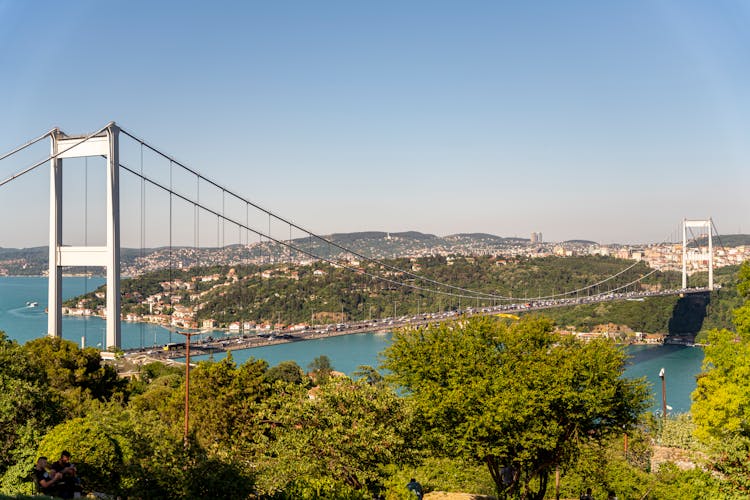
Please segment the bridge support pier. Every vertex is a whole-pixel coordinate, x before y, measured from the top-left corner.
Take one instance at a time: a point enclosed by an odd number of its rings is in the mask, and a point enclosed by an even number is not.
[[[714,289],[713,278],[713,254],[712,231],[713,226],[712,219],[708,218],[707,220],[693,220],[683,219],[682,263],[682,289],[687,288],[687,232],[688,228],[706,228],[708,235],[708,289],[712,291]]]
[[[48,335],[54,337],[62,337],[62,266],[101,266],[106,268],[106,348],[121,346],[120,261],[119,169],[119,129],[113,121],[101,133],[91,136],[68,136],[57,130],[52,135],[52,157],[50,167],[50,221],[49,254]],[[86,157],[92,156],[105,157],[107,162],[106,187],[106,246],[64,246],[63,241],[62,206],[63,188],[62,175],[63,159]]]

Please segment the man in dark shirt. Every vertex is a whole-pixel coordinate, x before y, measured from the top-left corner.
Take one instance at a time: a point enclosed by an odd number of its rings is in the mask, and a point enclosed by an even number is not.
[[[56,472],[60,474],[62,478],[58,487],[58,493],[60,497],[66,499],[73,498],[76,491],[80,491],[76,468],[75,466],[70,460],[71,454],[65,449],[61,454],[60,459],[52,465],[52,469]]]
[[[57,488],[58,484],[62,479],[62,474],[58,472],[48,472],[47,469],[48,465],[47,458],[42,456],[37,461],[33,471],[35,482],[36,482],[41,493],[53,496],[57,494]]]
[[[413,477],[406,486],[409,491],[416,496],[417,500],[422,500],[423,496],[423,491],[422,487],[419,482],[418,483]]]

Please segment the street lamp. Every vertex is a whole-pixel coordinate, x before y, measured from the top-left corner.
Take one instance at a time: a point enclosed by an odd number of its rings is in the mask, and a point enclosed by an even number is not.
[[[665,369],[662,367],[659,373],[659,377],[661,378],[662,392],[662,415],[663,419],[666,419],[667,411],[666,394],[665,373]]]

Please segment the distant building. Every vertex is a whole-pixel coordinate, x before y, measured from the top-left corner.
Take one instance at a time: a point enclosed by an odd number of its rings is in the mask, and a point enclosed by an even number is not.
[[[540,232],[532,232],[531,235],[531,240],[530,238],[531,243],[542,243],[543,241],[542,233]]]

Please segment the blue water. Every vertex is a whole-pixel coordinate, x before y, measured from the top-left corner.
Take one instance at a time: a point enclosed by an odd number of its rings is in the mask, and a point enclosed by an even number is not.
[[[22,343],[45,335],[47,331],[47,316],[45,312],[48,302],[47,278],[39,277],[0,277],[0,330],[4,331],[9,337]],[[122,322],[122,344],[124,348],[149,347],[175,341],[185,341],[183,337],[162,327],[154,325]],[[105,344],[105,333],[106,323],[103,319],[95,317],[84,318],[63,316],[62,335],[80,346],[83,338],[86,346],[99,347]],[[63,282],[63,300],[93,290],[104,283],[104,278],[64,277]],[[38,302],[37,307],[28,307],[26,302]]]
[[[240,350],[232,351],[233,360],[239,364],[243,363],[250,358],[262,359],[268,362],[270,367],[276,365],[283,361],[292,360],[304,369],[318,356],[325,355],[329,357],[334,370],[351,375],[362,365],[369,365],[377,368],[379,364],[378,355],[391,343],[392,333],[361,333],[299,342],[280,344]],[[203,356],[191,356],[191,362],[209,359],[210,355]],[[223,351],[213,355],[213,359],[217,360],[222,359],[227,355]]]
[[[316,356],[325,355],[329,357],[335,370],[351,375],[361,365],[379,366],[379,354],[391,341],[391,333],[381,334],[357,334],[293,343],[289,343],[235,351],[231,354],[237,363],[242,363],[251,357],[266,360],[271,367],[282,361],[292,360],[305,369]],[[673,408],[673,412],[687,412],[690,408],[690,393],[696,388],[695,377],[700,371],[704,353],[699,347],[663,346],[631,346],[626,348],[632,358],[624,376],[635,378],[645,377],[652,387],[654,411],[661,407],[661,382],[658,375],[661,368],[665,369],[667,404]],[[0,329],[21,343],[45,335],[47,328],[47,279],[40,277],[0,277]],[[175,341],[184,341],[183,337],[159,326],[122,322],[123,348],[149,347]],[[80,345],[83,336],[88,347],[104,344],[105,321],[99,318],[83,318],[63,317],[63,337]],[[67,298],[93,290],[105,281],[101,278],[65,277],[63,281],[63,296]],[[26,301],[37,301],[39,306],[32,308],[27,306]],[[224,358],[225,353],[216,353],[214,360]],[[207,359],[209,356],[197,356],[196,360]]]
[[[627,350],[631,357],[630,364],[626,370],[625,375],[631,378],[645,377],[651,386],[654,399],[651,410],[655,411],[661,408],[661,380],[658,375],[662,367],[665,371],[665,381],[667,401],[667,405],[673,408],[667,412],[681,413],[688,412],[691,404],[690,395],[696,387],[696,377],[700,372],[704,354],[702,348],[672,345],[656,346],[644,346],[629,346]]]

